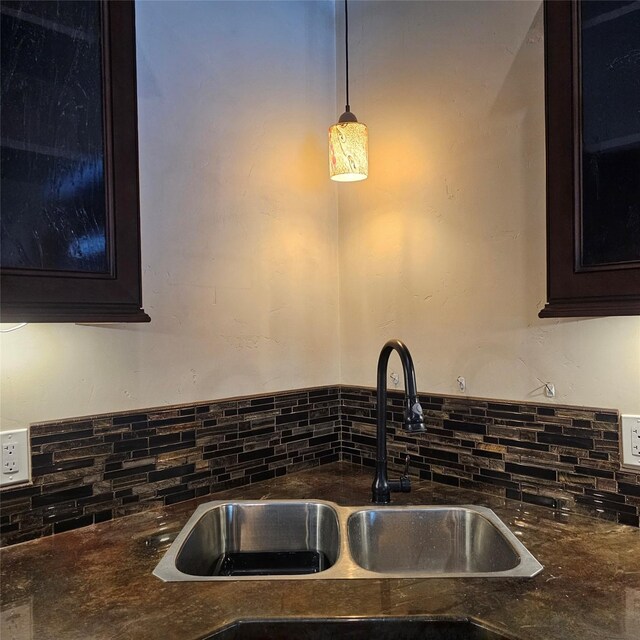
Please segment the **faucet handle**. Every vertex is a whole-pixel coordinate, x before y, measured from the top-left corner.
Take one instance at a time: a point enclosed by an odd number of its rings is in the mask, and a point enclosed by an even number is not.
[[[410,478],[408,474],[409,472],[410,457],[408,454],[405,459],[405,465],[403,475],[397,480],[391,480],[388,482],[390,491],[395,492],[411,492],[411,483]]]
[[[405,459],[405,463],[404,470],[402,476],[403,477],[408,477],[409,475],[410,456],[408,454]]]
[[[403,474],[400,478],[398,482],[399,490],[401,492],[411,492],[411,481],[409,475],[410,456],[408,454],[405,459],[405,464]]]

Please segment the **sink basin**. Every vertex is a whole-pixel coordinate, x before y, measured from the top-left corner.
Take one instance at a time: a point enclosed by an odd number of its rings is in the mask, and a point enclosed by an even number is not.
[[[165,581],[354,579],[378,578],[487,577],[533,577],[543,568],[491,509],[473,506],[407,506],[345,507],[319,500],[259,501],[215,501],[199,506],[155,568],[154,575]]]
[[[240,501],[236,502],[214,502],[200,505],[153,573],[164,580],[209,579],[272,578],[276,576],[299,576],[323,571],[335,564],[340,554],[340,538],[338,516],[333,507],[319,501]]]
[[[415,617],[405,618],[361,618],[266,620],[257,620],[239,621],[207,637],[206,640],[263,640],[267,638],[277,638],[281,640],[331,640],[338,638],[353,640],[369,640],[373,638],[389,640],[509,640],[508,636],[488,629],[470,620],[436,620]]]
[[[349,546],[355,564],[366,570],[391,576],[408,577],[433,575],[450,577],[459,576],[490,576],[501,573],[511,575],[531,575],[542,567],[491,510],[481,507],[453,507],[421,506],[417,507],[391,507],[362,509],[352,514],[347,523]]]

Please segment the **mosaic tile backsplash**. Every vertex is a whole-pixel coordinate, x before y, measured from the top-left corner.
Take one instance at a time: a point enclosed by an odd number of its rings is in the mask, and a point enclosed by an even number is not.
[[[375,390],[349,386],[326,387],[32,425],[31,434],[33,486],[4,489],[0,494],[0,535],[3,546],[135,513],[159,503],[168,505],[337,460],[373,467],[375,456]],[[391,475],[398,474],[409,454],[411,474],[432,481],[473,489],[557,509],[583,510],[625,524],[639,526],[640,475],[619,469],[619,417],[617,412],[420,394],[428,432],[408,435],[402,428],[403,394],[389,390],[389,466]]]
[[[640,494],[640,474],[621,469],[619,449],[619,414],[615,411],[419,394],[428,431],[421,434],[410,434],[402,430],[403,408],[402,394],[389,392],[388,418],[389,422],[388,451],[389,466],[396,474],[403,469],[406,456],[410,455],[410,474],[424,479],[484,492],[556,509],[580,510],[624,524],[639,526]],[[372,467],[375,461],[376,397],[374,389],[343,387],[341,391],[341,418],[342,428],[341,459]]]
[[[0,532],[2,544],[11,544],[96,523],[137,512],[159,503],[169,505],[224,489],[237,487],[339,459],[340,433],[339,390],[336,386],[276,394],[102,416],[32,425],[31,436],[33,486],[3,490],[0,494]]]

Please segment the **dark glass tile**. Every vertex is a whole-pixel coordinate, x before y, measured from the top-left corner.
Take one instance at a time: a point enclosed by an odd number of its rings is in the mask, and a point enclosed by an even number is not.
[[[2,491],[0,501],[0,509],[4,508],[16,502],[23,501],[27,504],[29,497],[36,496],[41,493],[41,485],[34,485],[32,486],[14,488],[7,488]]]
[[[539,432],[537,435],[538,442],[571,448],[593,449],[593,440],[588,438],[582,438],[558,434],[543,432]]]
[[[77,500],[78,505],[83,506],[89,505],[98,504],[105,502],[113,501],[115,499],[115,495],[112,491],[107,493],[104,493],[90,496],[85,498],[81,498]]]
[[[595,413],[595,421],[614,423],[618,423],[618,415],[613,413]]]
[[[295,422],[302,422],[306,423],[309,418],[308,412],[293,412],[293,413],[276,416],[276,425],[285,424]]]
[[[473,449],[471,454],[478,456],[493,459],[503,459],[503,454],[497,452],[481,449]]]
[[[250,482],[253,483],[261,481],[270,479],[275,477],[275,470],[266,470],[261,472],[250,475]]]
[[[113,471],[105,472],[103,476],[105,480],[109,480],[144,474],[151,471],[155,471],[156,467],[155,464],[148,464],[135,467],[131,467],[123,469]]]
[[[238,461],[239,463],[258,459],[268,457],[274,454],[274,447],[266,447],[242,453],[238,455]]]
[[[66,501],[73,500],[80,498],[91,496],[93,492],[92,486],[82,486],[61,491],[39,495],[32,496],[32,503],[33,507],[45,506],[52,505]]]
[[[419,446],[419,454],[424,457],[429,458],[453,462],[459,462],[459,457],[457,453],[448,451],[444,451],[429,447]]]
[[[603,470],[585,466],[576,466],[575,469],[576,473],[591,476],[603,478],[614,478],[614,473],[611,471]]]
[[[110,510],[104,510],[94,514],[94,523],[97,524],[101,522],[110,521],[113,517],[113,512]]]
[[[314,437],[310,438],[309,443],[309,447],[319,446],[318,445],[331,443],[336,441],[338,437],[336,433],[332,433],[321,436]]]
[[[88,515],[85,515],[75,518],[67,520],[63,520],[55,523],[53,527],[53,533],[60,533],[93,524],[93,513]]]
[[[451,430],[458,431],[480,434],[486,434],[487,430],[487,426],[483,424],[469,422],[465,422],[448,420],[444,420],[444,427]]]
[[[510,480],[512,479],[510,474],[503,471],[483,468],[480,468],[480,475],[489,477],[505,479],[506,480]]]
[[[557,472],[554,470],[533,466],[507,462],[505,465],[505,470],[511,473],[532,477],[535,477],[548,480],[557,480]]]
[[[166,496],[164,500],[164,504],[168,505],[177,503],[192,499],[195,497],[195,490],[192,489],[187,491]]]
[[[285,437],[281,437],[280,442],[283,444],[285,444],[308,439],[312,434],[309,432],[304,432],[295,434]]]
[[[154,482],[170,478],[183,476],[192,473],[195,468],[195,464],[192,463],[164,469],[156,471],[155,470],[149,473],[149,482]]]
[[[134,438],[132,439],[124,440],[113,444],[115,454],[116,453],[121,452],[138,450],[143,449],[148,449],[149,445],[148,438]]]
[[[620,495],[615,493],[589,488],[585,488],[585,494],[600,499],[619,502],[625,503],[625,499],[624,495]]]
[[[81,439],[93,437],[93,429],[81,431],[75,431],[60,433],[56,433],[49,435],[31,437],[31,445],[34,446],[57,442],[62,442],[70,440],[81,440]]]
[[[43,454],[32,455],[31,459],[32,469],[34,473],[41,467],[50,467],[53,462],[53,453],[45,453]]]
[[[618,487],[620,492],[625,495],[637,497],[640,497],[640,484],[633,484],[622,482],[618,482]]]
[[[612,501],[601,500],[592,496],[583,495],[585,496],[576,496],[575,501],[580,504],[586,505],[595,508],[635,515],[637,515],[637,508],[634,506]]]
[[[274,396],[266,396],[264,397],[260,397],[251,399],[250,404],[255,407],[256,406],[274,404],[275,400]]]
[[[491,410],[505,412],[511,412],[518,407],[511,404],[503,404],[488,402],[487,408]]]
[[[248,406],[239,408],[237,412],[239,416],[243,416],[249,414],[256,414],[261,411],[265,411],[269,410],[274,411],[276,406],[272,403],[261,406],[252,405]]]
[[[556,509],[558,508],[558,503],[557,499],[549,496],[540,495],[536,494],[532,494],[525,492],[521,492],[521,501],[528,503],[546,507]]]
[[[640,527],[640,519],[638,515],[635,515],[623,513],[619,513],[617,519],[620,524],[630,525],[634,527]]]
[[[174,432],[167,434],[153,436],[149,438],[149,447],[155,447],[175,443],[180,442],[181,438],[180,432]]]
[[[545,433],[556,434],[562,434],[563,432],[562,427],[561,425],[551,424],[544,424],[544,431]]]
[[[33,476],[35,477],[79,469],[93,467],[95,463],[94,458],[81,458],[81,459],[65,461],[53,464],[49,467],[42,467],[34,471]]]
[[[445,484],[456,487],[459,487],[460,482],[459,478],[453,476],[445,475],[433,472],[431,475],[431,480],[438,483]]]

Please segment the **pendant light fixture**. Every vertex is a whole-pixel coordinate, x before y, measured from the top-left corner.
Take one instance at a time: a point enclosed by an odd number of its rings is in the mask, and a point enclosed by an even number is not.
[[[347,0],[344,0],[345,28],[345,60],[346,102],[345,111],[340,117],[337,123],[329,127],[329,162],[330,176],[332,180],[342,182],[352,182],[366,179],[368,175],[368,134],[366,125],[359,122],[354,114],[350,111],[349,96],[348,19],[348,11]]]

